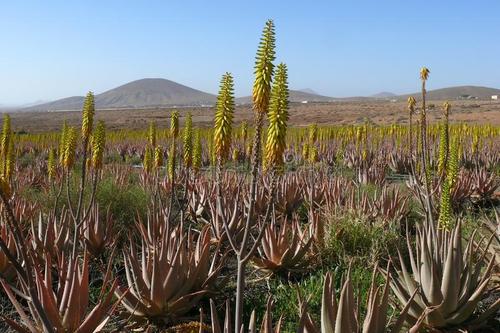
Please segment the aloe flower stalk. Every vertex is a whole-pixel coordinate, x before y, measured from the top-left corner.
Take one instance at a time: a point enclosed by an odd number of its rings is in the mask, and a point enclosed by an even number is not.
[[[439,227],[445,229],[450,230],[452,226],[452,205],[451,192],[451,185],[446,179],[442,185],[440,202],[438,223]]]
[[[96,127],[96,129],[92,139],[92,165],[94,169],[98,170],[102,169],[103,163],[103,158],[105,146],[106,139],[105,126],[103,121],[99,121]]]
[[[168,178],[171,183],[171,189],[169,205],[169,212],[173,206],[176,187],[175,182],[176,160],[176,144],[177,138],[179,134],[179,114],[177,110],[171,112],[170,132],[171,142],[168,155],[167,168],[167,172]],[[169,222],[170,222],[171,217],[170,215]]]
[[[240,133],[241,139],[245,142],[247,140],[248,136],[248,123],[247,121],[243,121],[241,124],[240,129]]]
[[[410,96],[407,101],[407,106],[409,113],[409,135],[408,133],[409,142],[410,154],[413,153],[413,120],[413,116],[415,112],[416,101],[414,97]]]
[[[0,155],[2,164],[1,167],[1,174],[5,179],[9,178],[7,174],[8,161],[9,151],[11,145],[12,137],[11,122],[10,117],[7,113],[3,119],[3,127],[0,140]]]
[[[219,94],[217,99],[215,116],[214,121],[214,145],[215,153],[220,163],[223,163],[228,157],[231,145],[232,135],[232,123],[234,115],[234,86],[233,79],[230,73],[225,73],[221,80]]]
[[[441,125],[441,128],[439,150],[438,171],[441,175],[445,170],[449,155],[449,114],[451,107],[450,102],[445,102],[443,105],[443,113],[445,118]]]
[[[171,144],[168,155],[167,168],[167,175],[171,182],[174,182],[175,175],[176,161],[176,154],[175,145]]]
[[[193,169],[195,172],[199,172],[200,169],[202,164],[202,151],[201,136],[200,129],[196,128],[194,131],[194,138],[193,155],[193,159],[192,163]]]
[[[318,136],[318,129],[317,124],[313,124],[309,126],[308,131],[308,137],[307,160],[312,164],[314,164],[318,159],[318,153],[316,145],[317,140]],[[359,127],[356,135],[360,138],[356,141],[358,142],[362,141],[361,140],[361,132]]]
[[[76,148],[77,136],[76,131],[74,127],[69,127],[66,134],[65,140],[64,153],[63,164],[65,168],[67,171],[71,170],[74,164],[75,160]]]
[[[93,120],[95,112],[95,108],[94,95],[92,92],[88,92],[84,102],[83,108],[82,119],[82,137],[84,140],[88,140],[92,131],[93,125]]]
[[[179,112],[176,110],[175,110],[171,112],[170,135],[173,139],[176,139],[178,137],[179,133]]]
[[[164,161],[163,160],[163,150],[161,146],[156,146],[154,149],[154,167],[156,170],[160,169],[163,165]]]
[[[185,126],[183,132],[183,156],[184,164],[186,168],[190,168],[192,166],[193,156],[193,137],[192,118],[191,113],[188,113],[186,117]]]
[[[9,142],[9,144],[7,152],[5,162],[4,160],[5,168],[4,175],[5,179],[10,180],[12,176],[12,174],[14,170],[15,158],[14,141],[11,139]]]
[[[156,123],[155,121],[151,121],[149,126],[148,135],[148,142],[152,148],[156,147],[157,138],[156,129]]]
[[[55,178],[56,172],[55,149],[53,148],[52,147],[49,151],[47,163],[47,173],[49,180],[53,180]]]
[[[270,109],[268,114],[269,124],[267,132],[265,163],[266,167],[269,168],[282,169],[283,165],[283,155],[286,145],[286,133],[287,129],[289,97],[287,68],[285,64],[281,63],[277,67],[274,84],[272,89]]]
[[[64,165],[65,148],[67,137],[68,130],[68,126],[66,120],[65,120],[62,127],[61,132],[59,143],[59,148],[58,152],[59,156],[59,163],[62,167],[63,163]]]
[[[152,148],[150,147],[146,147],[145,149],[143,161],[143,166],[144,170],[146,173],[150,173],[152,169],[153,165],[153,156]]]
[[[231,243],[233,249],[236,253],[237,261],[237,275],[236,298],[235,323],[235,333],[239,333],[239,328],[241,327],[243,311],[243,294],[245,286],[245,270],[246,266],[256,249],[261,237],[263,236],[264,229],[268,216],[265,216],[258,237],[250,248],[250,231],[254,214],[254,208],[257,189],[258,170],[260,163],[262,133],[263,119],[268,110],[271,92],[272,78],[274,73],[275,47],[275,43],[274,24],[272,20],[268,20],[265,25],[260,43],[258,48],[254,70],[255,78],[252,94],[253,108],[256,113],[255,126],[255,134],[252,149],[252,159],[250,189],[250,197],[245,224],[245,229],[243,237],[238,247]]]

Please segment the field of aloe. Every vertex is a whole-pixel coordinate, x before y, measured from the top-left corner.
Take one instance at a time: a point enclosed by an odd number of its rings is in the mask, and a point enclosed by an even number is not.
[[[288,81],[286,64],[275,64],[275,39],[273,21],[266,22],[256,56],[253,95],[254,123],[233,123],[234,102],[232,74],[223,74],[212,128],[198,128],[187,110],[172,111],[169,124],[152,122],[144,131],[121,130],[106,133],[105,124],[94,117],[94,96],[90,92],[84,102],[80,129],[63,124],[60,133],[21,134],[12,129],[9,117],[4,114],[0,145],[0,332],[243,332],[375,333],[388,332],[499,332],[500,219],[499,214],[500,130],[498,126],[453,123],[453,103],[445,103],[440,110],[427,110],[425,85],[431,72],[424,67],[414,82],[421,85],[422,97],[408,100],[407,125],[307,126],[287,129]],[[429,123],[426,112],[441,112],[440,123]]]

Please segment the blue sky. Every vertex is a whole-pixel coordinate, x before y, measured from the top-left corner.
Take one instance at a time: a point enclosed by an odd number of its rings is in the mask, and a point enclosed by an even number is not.
[[[281,1],[129,1],[125,0],[77,1],[3,1],[0,5],[0,104],[17,104],[84,94],[89,90],[99,93],[132,80],[148,77],[162,77],[211,93],[216,93],[221,75],[227,71],[234,73],[236,95],[248,95],[251,89],[254,55],[265,19],[271,18],[275,20],[277,39],[277,61],[285,61],[289,68],[290,87],[296,89],[309,88],[330,96],[370,95],[382,91],[402,93],[418,90],[418,69],[425,64],[431,69],[430,89],[454,85],[482,85],[500,88],[500,0],[484,1],[409,1]]]

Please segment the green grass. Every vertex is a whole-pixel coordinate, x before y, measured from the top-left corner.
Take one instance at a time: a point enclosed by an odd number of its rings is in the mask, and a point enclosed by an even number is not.
[[[96,200],[102,208],[103,214],[109,208],[115,222],[115,228],[120,231],[132,230],[134,222],[137,216],[141,217],[142,220],[145,220],[148,208],[148,204],[150,200],[150,194],[145,191],[144,188],[132,181],[128,184],[124,186],[118,186],[111,177],[102,180],[99,184],[96,194]]]
[[[360,265],[372,264],[386,257],[388,253],[395,253],[396,249],[402,244],[402,239],[397,225],[391,224],[385,226],[378,223],[371,224],[364,220],[351,216],[348,213],[341,216],[332,216],[328,221],[326,226],[327,230],[325,243],[325,247],[322,251],[321,256],[323,262],[348,262],[352,261]]]

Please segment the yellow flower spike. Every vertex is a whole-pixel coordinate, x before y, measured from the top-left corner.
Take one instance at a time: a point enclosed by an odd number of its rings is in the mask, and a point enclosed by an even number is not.
[[[62,166],[64,164],[65,148],[67,137],[68,130],[68,126],[66,121],[64,121],[63,126],[61,132],[59,147],[59,162]]]
[[[175,139],[178,137],[179,133],[179,115],[178,111],[175,110],[171,112],[170,134],[170,135],[173,139]]]
[[[145,149],[143,161],[143,168],[146,173],[150,173],[153,167],[153,163],[152,148],[150,147],[146,147]]]
[[[97,170],[102,169],[103,163],[103,157],[105,146],[106,136],[105,129],[105,125],[103,121],[99,121],[92,139],[92,166]]]
[[[443,105],[443,110],[446,117],[450,116],[449,115],[450,109],[451,109],[451,105],[447,100]]]
[[[74,127],[69,127],[66,134],[64,152],[63,164],[66,169],[67,170],[69,170],[73,167],[75,160],[76,149],[77,137],[76,131]]]
[[[158,170],[159,169],[163,166],[164,162],[163,155],[163,150],[160,146],[156,146],[154,152],[154,168]]]
[[[252,94],[253,98],[253,106],[255,111],[259,113],[266,113],[268,109],[271,89],[271,83],[274,72],[274,67],[273,62],[275,59],[275,39],[274,24],[272,20],[268,20],[265,25],[260,43],[258,48],[254,70],[255,78]]]
[[[407,101],[408,109],[411,116],[414,113],[416,104],[417,103],[415,98],[413,96],[409,96]]]
[[[153,148],[156,147],[156,137],[157,139],[156,130],[156,122],[151,120],[148,132],[148,142]]]
[[[47,163],[47,172],[49,180],[49,181],[54,179],[56,174],[56,168],[55,153],[55,149],[53,148],[52,147],[49,151]]]
[[[202,152],[201,137],[200,130],[195,128],[194,135],[193,158],[192,164],[193,170],[198,173],[200,169],[202,164]]]
[[[175,145],[172,144],[170,147],[168,156],[167,171],[168,176],[170,181],[173,181],[175,173],[176,161],[176,154]]]
[[[92,92],[88,92],[84,102],[82,116],[82,137],[84,140],[88,140],[92,131],[93,125],[93,120],[95,112],[95,107],[94,96]]]
[[[190,168],[192,166],[193,154],[193,146],[192,139],[193,135],[192,122],[192,118],[191,113],[188,113],[186,119],[185,126],[183,132],[183,156],[184,164],[186,168]]]
[[[244,141],[246,141],[248,137],[248,123],[247,121],[243,121],[241,124],[241,139]]]
[[[227,159],[230,150],[232,137],[232,124],[234,113],[234,95],[233,90],[234,88],[233,79],[230,73],[226,73],[222,76],[219,93],[216,105],[216,111],[214,119],[214,152],[217,158],[222,162]]]
[[[9,144],[7,152],[5,159],[5,168],[4,175],[7,180],[10,180],[13,172],[14,171],[15,159],[14,144],[13,139],[9,140]]]
[[[429,77],[430,71],[428,68],[424,67],[423,66],[420,72],[420,77],[422,81],[427,81],[428,77]]]
[[[9,145],[9,142],[11,138],[12,135],[11,130],[11,121],[10,117],[7,113],[3,118],[3,125],[2,134],[0,142],[0,149],[2,153],[2,154],[5,158]]]
[[[286,144],[286,138],[288,115],[289,99],[287,67],[282,63],[277,66],[274,84],[271,93],[271,102],[268,116],[269,120],[269,125],[267,135],[265,162],[265,167],[267,168],[274,167],[280,169],[283,165],[283,156]]]

